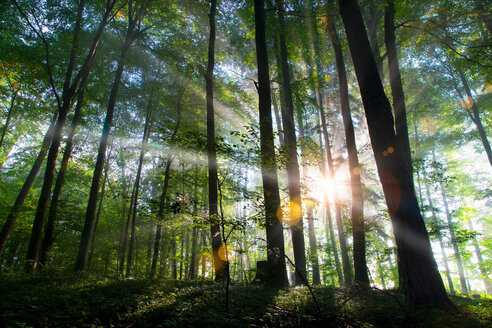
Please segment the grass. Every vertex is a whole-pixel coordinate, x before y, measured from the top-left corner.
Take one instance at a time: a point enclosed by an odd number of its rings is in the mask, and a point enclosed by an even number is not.
[[[492,300],[463,297],[451,297],[460,311],[446,313],[438,310],[422,309],[416,310],[404,302],[404,297],[398,291],[362,290],[355,288],[338,288],[319,286],[313,288],[319,308],[314,301],[307,288],[294,288],[278,291],[269,290],[259,285],[232,284],[230,292],[230,304],[228,312],[225,305],[224,286],[209,281],[123,280],[101,277],[42,273],[34,276],[21,276],[9,274],[0,274],[0,327],[215,327],[398,327],[490,327],[492,323]]]

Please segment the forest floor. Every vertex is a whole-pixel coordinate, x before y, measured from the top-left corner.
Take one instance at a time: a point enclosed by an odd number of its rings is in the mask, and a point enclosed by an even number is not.
[[[292,288],[275,292],[258,285],[233,284],[230,288],[228,309],[226,303],[224,285],[207,281],[121,280],[91,276],[41,273],[33,276],[22,276],[6,273],[0,273],[0,327],[426,327],[492,327],[492,299],[453,296],[452,300],[459,310],[452,312],[424,309],[415,310],[404,302],[403,294],[395,290],[382,291],[375,289],[363,291],[357,288],[338,288],[318,286],[312,288],[313,296],[308,288]]]

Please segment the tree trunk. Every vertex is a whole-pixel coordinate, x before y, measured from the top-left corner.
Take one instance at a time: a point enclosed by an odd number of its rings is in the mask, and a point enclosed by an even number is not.
[[[348,155],[349,166],[352,197],[352,206],[351,213],[353,236],[353,248],[355,279],[357,282],[368,285],[369,281],[366,262],[365,251],[365,232],[363,212],[363,198],[360,174],[360,170],[353,124],[350,111],[347,77],[345,67],[342,50],[336,29],[333,21],[328,17],[327,24],[331,42],[334,50],[337,70],[339,81],[339,87],[341,110],[344,125],[345,137]]]
[[[95,56],[102,33],[107,23],[112,6],[107,8],[97,32],[94,38],[90,49],[81,68],[73,80],[72,79],[76,59],[76,55],[79,44],[79,38],[82,22],[82,16],[85,4],[84,0],[79,2],[72,46],[65,78],[64,83],[61,101],[57,98],[58,102],[58,117],[53,132],[51,144],[48,153],[43,183],[39,198],[35,216],[33,223],[26,259],[26,271],[33,272],[36,270],[42,238],[42,231],[48,208],[48,204],[51,196],[51,191],[55,174],[55,167],[61,141],[66,118],[71,108],[77,90],[83,88],[95,60]]]
[[[7,114],[7,116],[6,120],[2,129],[2,133],[0,139],[0,149],[2,148],[4,139],[7,131],[10,124],[12,114],[15,103],[16,98],[19,90],[19,88],[15,89],[13,87],[11,96],[10,105]]]
[[[466,109],[470,117],[476,126],[485,151],[490,164],[492,167],[492,152],[491,147],[482,124],[477,105],[472,96],[471,91],[466,78],[462,70],[458,69],[459,75],[466,93],[468,97],[468,101],[465,101],[465,103],[471,102],[472,112],[471,114],[467,107]]]
[[[151,88],[151,90],[147,107],[142,143],[140,151],[139,160],[135,182],[135,199],[133,204],[132,217],[131,234],[127,262],[126,277],[130,276],[132,264],[132,254],[136,231],[136,220],[138,205],[139,190],[140,186],[141,174],[146,150],[150,133],[151,126],[152,108],[153,96],[154,88]],[[155,79],[157,78],[160,72],[158,72]]]
[[[217,171],[216,140],[215,135],[215,119],[213,99],[213,88],[215,57],[215,41],[216,35],[215,20],[217,1],[211,0],[211,6],[209,16],[210,32],[208,50],[208,64],[205,76],[206,84],[207,118],[207,144],[208,166],[209,219],[211,224],[211,231],[212,251],[216,277],[217,281],[225,280],[225,266],[229,265],[219,257],[218,253],[222,243],[220,227],[218,220],[218,201],[217,182],[218,184]]]
[[[265,209],[265,220],[267,243],[267,253],[268,267],[267,281],[268,285],[276,287],[282,287],[288,284],[285,259],[283,228],[277,216],[277,212],[280,206],[280,200],[277,177],[274,141],[272,122],[270,86],[269,76],[268,57],[266,42],[265,27],[265,17],[264,4],[263,0],[254,0],[255,22],[255,35],[258,72],[259,112],[260,132],[261,164]]]
[[[478,15],[480,15],[484,23],[487,30],[492,37],[492,18],[490,12],[485,9],[483,0],[474,0],[474,5]]]
[[[321,119],[321,125],[325,144],[325,148],[327,160],[329,171],[329,176],[331,181],[334,185],[334,201],[338,235],[340,243],[340,247],[342,260],[344,283],[348,285],[352,282],[352,271],[348,254],[348,250],[344,228],[342,219],[341,206],[338,198],[338,194],[336,186],[336,182],[335,178],[333,160],[331,153],[331,148],[326,124],[326,120],[323,109],[319,107],[319,115]]]
[[[462,294],[468,294],[468,290],[461,256],[457,243],[451,216],[447,200],[445,189],[442,181],[440,179],[439,184],[441,195],[443,202],[446,216],[447,220],[448,229],[450,233],[450,238],[454,253],[457,263],[460,280],[460,286]],[[437,161],[434,149],[432,150],[432,154],[434,162]]]
[[[314,226],[313,208],[312,205],[307,205],[307,215],[309,235],[310,255],[311,264],[312,268],[312,284],[320,284],[321,282],[320,275],[320,271],[318,257],[318,253],[316,240]]]
[[[377,32],[378,28],[378,22],[381,16],[381,11],[376,11],[376,9],[373,5],[372,7],[364,12],[364,17],[367,25],[367,29],[369,38],[370,46],[375,59],[379,75],[383,85],[385,82],[385,78],[383,66],[384,57],[380,55],[380,49],[379,45]]]
[[[282,124],[284,128],[284,134],[288,157],[287,172],[289,197],[290,199],[290,211],[288,220],[292,235],[292,240],[294,256],[294,261],[296,269],[295,284],[300,285],[306,283],[306,269],[305,246],[303,228],[303,220],[301,195],[299,166],[297,158],[297,142],[294,117],[294,108],[292,96],[290,77],[290,70],[288,62],[288,55],[284,32],[285,28],[283,2],[282,0],[275,0],[278,7],[278,20],[280,29],[279,36],[280,55],[281,59],[282,85],[285,107],[282,111]]]
[[[77,127],[80,121],[82,114],[83,100],[85,93],[85,89],[81,89],[79,92],[73,119],[71,125],[71,129],[67,139],[63,156],[58,173],[50,204],[47,223],[45,229],[45,233],[41,248],[40,262],[43,266],[47,264],[48,258],[54,239],[54,230],[57,218],[58,203],[64,183],[66,170],[67,170],[68,164],[73,148],[73,143]]]
[[[390,82],[393,100],[393,107],[395,123],[396,136],[399,147],[401,150],[404,162],[407,166],[407,170],[412,174],[413,171],[411,153],[408,131],[407,119],[404,94],[401,78],[397,53],[395,36],[394,15],[395,15],[394,0],[386,0],[384,28],[385,30],[385,43],[386,47]]]
[[[424,222],[419,209],[413,186],[412,177],[403,160],[402,150],[397,147],[397,142],[391,110],[391,106],[385,94],[374,57],[371,50],[360,11],[356,0],[338,0],[340,11],[344,24],[365,110],[366,118],[379,176],[392,222],[399,255],[400,272],[406,296],[417,306],[426,305],[447,309],[454,307],[447,295],[432,252],[431,246]]]
[[[81,271],[86,269],[89,245],[97,204],[99,192],[100,182],[102,174],[111,127],[113,123],[114,110],[115,106],[127,55],[130,48],[135,38],[136,21],[130,16],[129,23],[121,53],[119,58],[114,80],[110,95],[106,116],[100,141],[96,163],[94,170],[83,230],[75,266],[75,271]]]

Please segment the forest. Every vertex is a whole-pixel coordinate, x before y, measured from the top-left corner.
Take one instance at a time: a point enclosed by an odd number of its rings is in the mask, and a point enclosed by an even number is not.
[[[492,2],[485,0],[209,0],[4,0],[0,4],[0,327],[490,327],[492,323],[492,102]]]

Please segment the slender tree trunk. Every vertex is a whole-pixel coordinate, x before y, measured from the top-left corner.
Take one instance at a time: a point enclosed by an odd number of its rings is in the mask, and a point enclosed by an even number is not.
[[[26,258],[26,271],[31,272],[36,270],[42,238],[42,231],[48,208],[49,201],[51,197],[51,191],[55,174],[55,168],[66,118],[72,106],[73,100],[77,91],[83,88],[95,60],[96,51],[103,31],[108,21],[112,6],[106,9],[103,19],[95,36],[91,47],[80,70],[72,81],[79,42],[79,38],[82,22],[82,16],[85,4],[84,0],[79,1],[73,41],[64,83],[61,101],[58,101],[58,117],[54,127],[52,140],[48,153],[43,183],[32,227],[32,231]]]
[[[10,104],[7,114],[7,116],[6,120],[2,129],[2,133],[0,139],[0,149],[2,148],[4,139],[7,131],[10,124],[11,118],[19,88],[15,89],[12,89],[12,93],[11,97]]]
[[[321,119],[321,123],[325,145],[325,148],[331,183],[335,184],[334,187],[334,200],[336,219],[337,224],[338,236],[340,242],[340,246],[342,261],[344,283],[348,285],[352,282],[352,271],[349,258],[345,232],[343,223],[342,218],[342,212],[340,202],[339,202],[334,171],[333,159],[331,153],[331,148],[326,124],[326,120],[323,109],[319,108],[319,114]]]
[[[130,276],[132,264],[132,254],[133,248],[136,232],[136,220],[138,205],[139,190],[140,186],[141,174],[146,150],[150,133],[151,125],[151,121],[153,101],[153,94],[154,88],[152,88],[151,91],[147,107],[147,111],[145,121],[144,130],[137,171],[135,182],[135,199],[133,204],[132,217],[131,234],[127,262],[126,276]],[[156,80],[160,73],[159,71],[156,76]]]
[[[400,274],[406,296],[417,306],[426,305],[447,309],[454,307],[447,295],[432,252],[431,246],[424,222],[419,209],[413,186],[412,177],[404,162],[402,151],[397,147],[397,143],[390,103],[386,97],[366,33],[361,13],[356,0],[338,0],[340,11],[344,24],[365,110],[366,118],[379,176],[392,222],[399,255]]]
[[[368,285],[369,281],[366,262],[365,251],[365,232],[363,212],[363,196],[360,175],[360,169],[357,151],[354,129],[350,111],[347,77],[345,67],[342,50],[335,26],[331,18],[328,18],[327,24],[331,42],[334,50],[337,70],[339,81],[339,87],[341,110],[344,125],[345,137],[347,147],[349,166],[352,197],[352,207],[351,212],[353,236],[353,245],[355,280],[360,283]]]
[[[268,60],[268,56],[266,43],[264,2],[261,0],[254,0],[255,22],[255,35],[258,72],[259,113],[260,131],[261,164],[265,209],[265,219],[267,243],[267,255],[268,267],[267,282],[269,286],[282,287],[288,284],[285,259],[283,228],[277,216],[277,212],[280,206],[280,200],[277,177],[273,129],[272,124],[271,99]]]
[[[312,278],[313,284],[321,284],[320,273],[317,245],[316,240],[314,226],[313,208],[312,205],[307,205],[307,215],[309,235],[310,255],[311,264],[312,268]]]
[[[280,111],[278,107],[277,101],[275,96],[273,93],[272,97],[272,101],[274,112],[275,119],[277,131],[279,139],[279,142],[280,146],[284,146],[285,144],[284,137],[280,115]]]
[[[47,131],[43,139],[42,145],[37,157],[34,162],[28,175],[8,215],[0,234],[0,254],[1,254],[5,246],[25,200],[27,197],[31,187],[47,154],[52,138],[57,114],[55,114]]]
[[[172,278],[173,280],[177,280],[177,258],[176,260],[177,252],[177,245],[176,236],[174,232],[173,232],[171,236],[171,240],[172,256],[171,268],[172,272]]]
[[[468,294],[468,290],[463,266],[463,262],[461,256],[457,243],[451,216],[447,200],[445,189],[442,181],[439,181],[440,190],[445,210],[447,221],[448,229],[450,233],[450,238],[454,253],[457,263],[460,280],[460,286],[462,294]],[[434,149],[432,152],[434,162],[437,161]]]
[[[301,195],[299,166],[297,158],[297,142],[294,115],[294,108],[292,96],[290,77],[290,70],[288,62],[288,55],[284,32],[285,28],[283,2],[282,0],[275,0],[278,7],[278,19],[280,30],[279,37],[280,55],[281,59],[282,85],[285,107],[282,111],[282,124],[284,128],[284,134],[288,157],[287,172],[290,203],[290,210],[288,222],[291,227],[294,260],[296,268],[295,283],[298,285],[305,284],[306,278],[306,269],[305,246],[303,228],[303,220]]]
[[[106,183],[108,179],[109,162],[111,157],[112,149],[112,144],[111,144],[108,156],[105,165],[104,169],[104,173],[101,192],[100,194],[98,207],[95,221],[93,231],[92,231],[90,251],[88,259],[88,267],[90,267],[92,259],[94,253],[96,236],[97,229],[104,200],[105,193],[106,187]]]
[[[80,89],[78,96],[77,103],[71,125],[71,129],[67,139],[63,156],[58,173],[49,209],[47,223],[45,229],[45,233],[41,248],[40,262],[43,266],[47,264],[48,258],[54,239],[54,230],[57,219],[58,204],[65,179],[65,175],[73,148],[73,143],[77,127],[80,121],[82,114],[83,100],[85,93],[85,89]]]
[[[207,70],[205,75],[206,85],[207,115],[207,144],[208,164],[209,208],[209,217],[211,224],[212,253],[216,276],[217,281],[225,280],[225,266],[229,265],[219,257],[218,253],[222,243],[221,237],[220,226],[218,220],[218,201],[217,182],[218,184],[217,171],[216,140],[215,135],[215,119],[213,99],[213,88],[215,57],[215,30],[216,0],[211,0],[211,6],[209,16],[210,31],[208,51],[208,63]]]
[[[491,147],[484,129],[479,113],[477,105],[472,96],[471,91],[466,78],[462,70],[458,69],[459,75],[466,93],[468,97],[468,101],[465,103],[471,102],[472,113],[469,112],[468,107],[466,109],[470,117],[476,126],[485,151],[490,164],[492,167],[492,152]]]
[[[166,207],[166,201],[168,186],[169,186],[170,172],[171,167],[174,157],[171,156],[167,159],[165,168],[164,177],[163,187],[159,202],[159,207],[157,217],[158,222],[157,223],[152,263],[150,273],[151,280],[154,276],[156,271],[157,263],[159,257],[160,243],[162,231],[162,223],[164,219],[164,211]],[[180,126],[181,120],[181,103],[185,88],[182,88],[178,95],[176,109],[177,113],[176,124],[173,132],[170,138],[169,144],[173,145],[176,136]]]
[[[115,106],[127,55],[130,48],[136,36],[135,31],[139,17],[129,17],[129,22],[125,38],[119,58],[114,80],[110,95],[106,116],[100,141],[96,163],[94,170],[93,176],[82,235],[75,266],[76,271],[86,270],[89,245],[97,204],[101,177],[103,169],[110,132],[113,122],[114,110]]]

